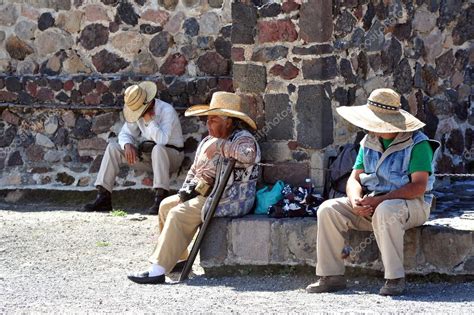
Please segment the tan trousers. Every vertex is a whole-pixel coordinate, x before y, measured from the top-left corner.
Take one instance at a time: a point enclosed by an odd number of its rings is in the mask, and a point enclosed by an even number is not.
[[[341,255],[344,245],[344,234],[350,229],[365,231],[374,231],[376,241],[381,254],[386,279],[394,279],[404,277],[405,273],[403,265],[404,258],[403,253],[403,246],[405,230],[421,225],[429,218],[430,205],[421,198],[409,200],[397,199],[384,201],[377,207],[371,219],[359,216],[352,212],[352,207],[347,197],[326,200],[320,207],[317,213],[318,220],[317,241],[317,261],[316,274],[320,276],[343,275],[345,268]]]
[[[198,226],[202,223],[201,218],[201,210],[207,198],[200,195],[184,203],[180,203],[178,195],[174,195],[164,199],[160,204],[158,228],[159,235],[156,247],[152,255],[150,256],[149,261],[164,267],[167,273],[171,271],[179,259],[183,260],[187,258],[188,253],[187,248],[197,230]]]
[[[169,191],[170,174],[178,170],[184,157],[183,152],[178,152],[177,150],[160,145],[155,145],[151,153],[151,157],[149,154],[143,154],[143,162],[137,161],[131,168],[147,171],[153,171],[153,188],[161,188]],[[114,185],[115,179],[119,171],[120,165],[128,164],[125,158],[124,151],[116,141],[112,141],[107,145],[95,183],[95,187],[99,185],[112,192]]]

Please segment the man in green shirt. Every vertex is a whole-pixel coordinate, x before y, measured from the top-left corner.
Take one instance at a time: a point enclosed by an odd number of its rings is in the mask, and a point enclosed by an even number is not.
[[[373,231],[381,254],[386,281],[379,293],[383,295],[401,295],[405,289],[405,273],[403,265],[403,239],[405,230],[422,224],[428,219],[433,195],[428,193],[433,188],[434,179],[432,163],[434,153],[439,146],[438,142],[429,139],[419,129],[426,125],[401,108],[400,95],[390,89],[377,89],[372,92],[366,105],[349,107],[340,107],[336,110],[343,118],[355,125],[368,131],[361,143],[359,152],[346,188],[347,197],[328,200],[321,205],[318,211],[317,260],[316,274],[321,278],[315,283],[310,285],[305,289],[310,293],[332,292],[344,289],[346,285],[344,274],[344,263],[341,255],[344,245],[344,233],[350,229]]]

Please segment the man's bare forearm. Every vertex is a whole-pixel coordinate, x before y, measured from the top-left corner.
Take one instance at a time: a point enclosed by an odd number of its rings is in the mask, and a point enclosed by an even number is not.
[[[383,200],[396,199],[415,199],[421,196],[425,193],[426,184],[420,183],[409,183],[404,186],[400,188],[390,192],[382,196]]]
[[[362,197],[363,190],[361,185],[359,181],[359,175],[362,171],[354,170],[353,170],[347,182],[346,187],[346,193],[353,206],[355,206],[354,201],[354,200]]]

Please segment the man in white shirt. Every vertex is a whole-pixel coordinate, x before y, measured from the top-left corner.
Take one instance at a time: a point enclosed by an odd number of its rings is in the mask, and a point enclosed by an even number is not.
[[[157,214],[161,201],[169,195],[169,183],[170,173],[175,172],[181,165],[183,158],[183,138],[182,131],[178,116],[172,105],[155,98],[157,91],[156,83],[146,81],[136,85],[132,85],[126,89],[124,97],[125,103],[123,113],[126,121],[118,136],[118,143],[114,141],[109,142],[104,154],[95,184],[98,190],[96,200],[92,203],[85,206],[84,211],[112,211],[111,194],[120,165],[127,163],[136,168],[146,168],[153,171],[153,187],[156,192],[153,206],[149,209],[148,214]],[[137,150],[137,144],[140,136],[147,140],[142,147],[148,146],[151,153],[151,162],[149,155],[143,154]]]

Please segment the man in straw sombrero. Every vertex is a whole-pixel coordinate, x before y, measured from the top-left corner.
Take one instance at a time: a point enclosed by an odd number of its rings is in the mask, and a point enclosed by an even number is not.
[[[215,92],[212,96],[210,105],[199,105],[191,107],[185,112],[185,116],[207,116],[207,127],[210,134],[202,140],[198,146],[194,161],[178,194],[164,199],[160,207],[159,214],[158,231],[159,235],[155,249],[149,259],[151,263],[148,270],[127,276],[132,281],[143,284],[159,284],[165,282],[165,274],[171,272],[175,266],[181,268],[188,255],[187,249],[198,227],[203,221],[205,211],[212,200],[211,192],[217,178],[221,176],[225,168],[218,168],[226,158],[234,158],[237,162],[233,172],[225,188],[216,210],[215,216],[241,216],[249,213],[253,206],[256,192],[256,183],[258,176],[258,168],[257,164],[260,160],[260,150],[255,138],[248,130],[257,128],[255,122],[243,111],[241,97],[233,93],[223,92]]]
[[[146,81],[129,87],[125,90],[123,115],[126,121],[118,136],[118,143],[114,141],[109,142],[103,157],[95,184],[98,190],[96,200],[92,203],[85,206],[84,211],[112,211],[111,195],[116,177],[122,164],[128,164],[135,168],[153,171],[153,187],[155,191],[154,205],[148,210],[148,214],[157,214],[160,202],[168,196],[170,177],[170,173],[177,171],[183,161],[183,138],[182,131],[178,116],[172,105],[155,98],[158,90],[154,82]],[[148,140],[141,144],[147,144],[148,150],[141,150],[140,139]]]
[[[419,129],[426,125],[401,108],[400,95],[388,88],[375,89],[370,95],[366,105],[349,107],[344,106],[336,109],[343,118],[368,132],[361,142],[360,150],[346,187],[347,197],[328,200],[321,205],[318,211],[317,248],[317,261],[316,274],[320,277],[319,281],[305,288],[310,293],[334,292],[346,288],[346,282],[344,276],[344,264],[342,251],[344,247],[344,234],[350,229],[373,231],[381,254],[386,282],[380,290],[380,295],[402,295],[405,289],[405,274],[403,264],[403,243],[405,230],[421,225],[428,219],[433,196],[429,193],[433,186],[434,178],[432,165],[434,153],[439,146],[438,142],[429,139]]]

